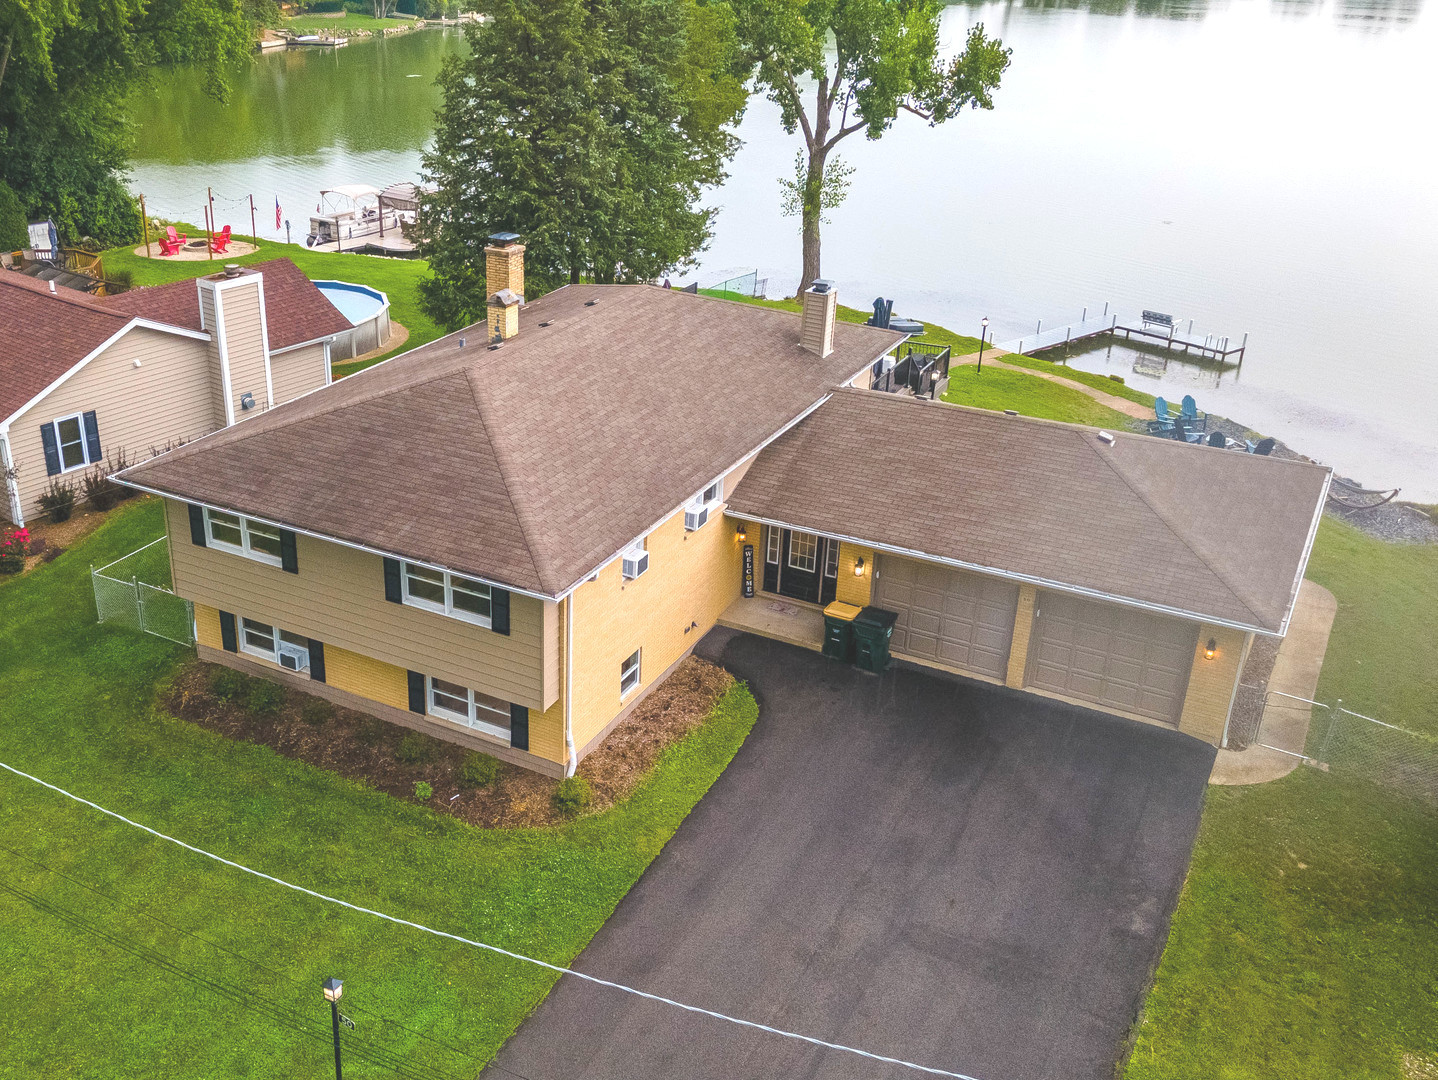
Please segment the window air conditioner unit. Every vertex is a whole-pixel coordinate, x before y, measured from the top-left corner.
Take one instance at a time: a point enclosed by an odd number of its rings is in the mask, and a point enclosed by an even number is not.
[[[622,559],[622,574],[625,580],[635,579],[647,571],[649,559],[648,551],[637,549],[626,553]]]
[[[278,661],[281,667],[287,670],[295,672],[303,672],[309,668],[309,661],[308,650],[299,649],[281,642],[278,653]]]
[[[694,531],[700,529],[706,524],[709,512],[709,506],[702,506],[695,508],[688,508],[685,512],[685,531]]]

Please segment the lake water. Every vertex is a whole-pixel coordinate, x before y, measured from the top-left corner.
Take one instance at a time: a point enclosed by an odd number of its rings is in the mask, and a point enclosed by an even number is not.
[[[1151,307],[1194,322],[1195,332],[1251,338],[1241,370],[1170,362],[1164,372],[1122,347],[1081,352],[1069,362],[1175,398],[1191,391],[1203,407],[1232,416],[1372,485],[1402,485],[1406,497],[1438,502],[1438,372],[1425,331],[1438,306],[1438,204],[1431,110],[1438,97],[1438,4],[1415,1],[1238,0],[1226,3],[953,6],[944,11],[943,40],[956,48],[970,23],[981,20],[1015,50],[992,113],[970,113],[936,130],[906,115],[880,143],[851,138],[841,153],[856,169],[849,198],[825,228],[824,272],[855,307],[884,294],[897,310],[976,335],[983,315],[999,343],[1109,304],[1126,316]],[[249,229],[247,195],[254,194],[260,233],[275,237],[275,198],[301,238],[322,186],[414,179],[438,98],[432,82],[442,56],[464,45],[454,31],[426,31],[324,53],[293,51],[261,57],[226,108],[204,99],[192,73],[166,74],[139,103],[140,146],[133,179],[154,213],[199,221],[208,185],[216,189],[219,223]],[[792,174],[796,141],[779,130],[774,107],[756,97],[746,113],[730,180],[713,194],[716,236],[697,273],[703,284],[756,267],[774,296],[794,290],[799,264],[798,222],[781,217],[778,179]]]

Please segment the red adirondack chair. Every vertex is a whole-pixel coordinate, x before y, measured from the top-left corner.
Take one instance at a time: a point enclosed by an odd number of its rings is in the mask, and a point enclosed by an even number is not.
[[[187,234],[178,234],[174,226],[167,226],[166,231],[166,236],[159,239],[162,256],[169,256],[177,253],[187,241]]]
[[[210,242],[210,248],[213,253],[225,254],[231,238],[231,226],[227,225],[219,233],[212,236]]]

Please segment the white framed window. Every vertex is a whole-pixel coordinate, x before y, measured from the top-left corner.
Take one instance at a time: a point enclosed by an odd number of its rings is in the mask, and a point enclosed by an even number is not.
[[[507,740],[510,734],[510,709],[507,703],[469,688],[432,677],[428,677],[428,707],[431,714]]]
[[[824,577],[829,578],[837,578],[839,555],[839,541],[830,538],[826,547],[824,565]]]
[[[778,528],[771,526],[767,528],[766,555],[766,562],[777,566],[781,560],[781,551],[782,541],[781,532]]]
[[[457,575],[405,562],[402,567],[403,601],[407,604],[428,609],[487,628],[492,625],[491,593],[489,585]]]
[[[712,514],[717,511],[722,503],[722,487],[722,478],[707,486],[685,505],[685,531],[695,531],[705,525]]]
[[[84,430],[82,413],[53,420],[51,425],[55,433],[56,445],[62,473],[81,468],[94,463],[89,456]]]
[[[794,569],[811,573],[816,570],[818,554],[818,535],[791,531],[788,565]]]
[[[634,580],[647,571],[649,563],[649,554],[646,549],[645,542],[640,540],[624,552],[621,557],[621,564],[622,576],[624,580]]]
[[[280,531],[278,528],[235,514],[209,508],[204,508],[208,541],[211,546],[241,554],[253,559],[276,566],[282,566]]]
[[[621,699],[638,687],[641,677],[641,650],[636,650],[621,663],[620,683]]]
[[[310,669],[309,643],[307,638],[248,618],[241,618],[240,623],[240,651],[277,663],[287,670],[299,673]]]

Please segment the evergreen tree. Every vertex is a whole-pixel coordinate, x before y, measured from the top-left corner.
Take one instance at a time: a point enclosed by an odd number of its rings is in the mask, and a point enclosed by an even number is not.
[[[443,95],[433,150],[425,157],[425,179],[437,188],[422,212],[432,276],[422,285],[426,310],[446,325],[457,326],[482,319],[486,297],[482,250],[488,235],[498,231],[519,231],[526,245],[526,282],[531,295],[584,277],[603,282],[654,278],[689,261],[708,242],[712,212],[697,205],[703,187],[719,183],[737,142],[731,133],[746,100],[730,9],[723,3],[700,4],[694,0],[495,0],[486,11],[491,19],[468,29],[470,55],[448,59],[438,79]]]

